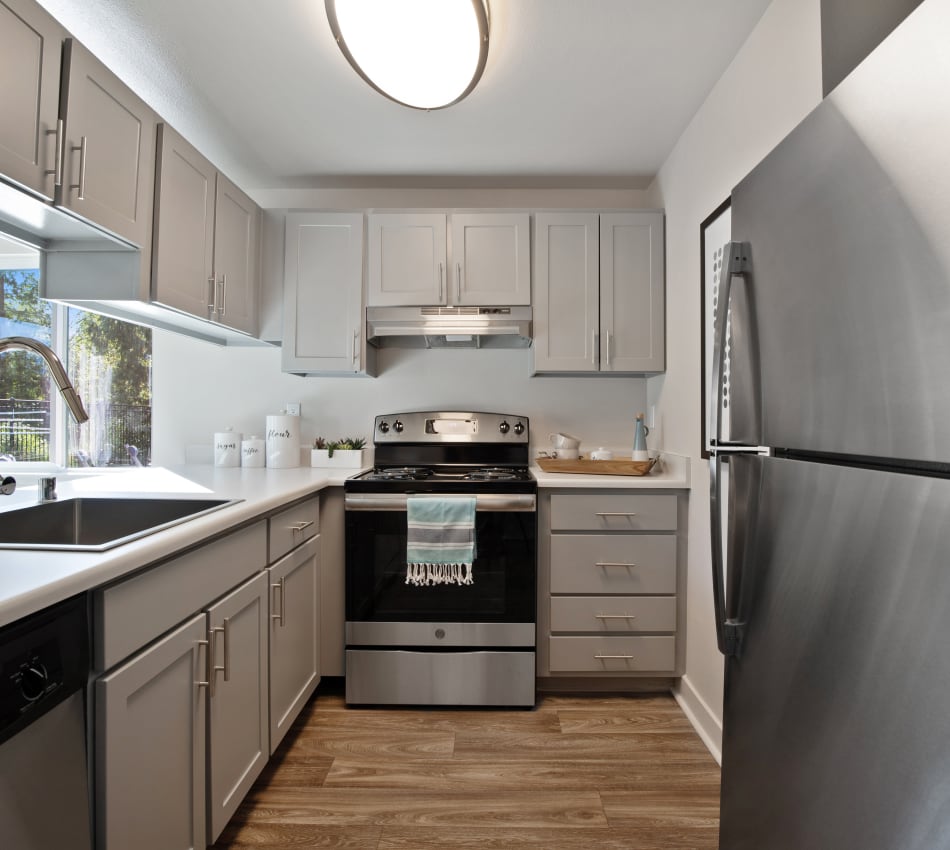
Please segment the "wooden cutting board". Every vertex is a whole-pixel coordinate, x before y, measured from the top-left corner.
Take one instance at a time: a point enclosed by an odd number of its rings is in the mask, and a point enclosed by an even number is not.
[[[546,472],[555,473],[584,474],[597,474],[635,476],[642,476],[648,474],[658,460],[654,458],[648,461],[616,460],[590,460],[581,458],[574,460],[543,458],[537,458],[536,462],[540,468]]]

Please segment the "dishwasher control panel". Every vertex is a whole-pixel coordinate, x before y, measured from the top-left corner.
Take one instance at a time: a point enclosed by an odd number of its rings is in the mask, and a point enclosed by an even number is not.
[[[0,628],[0,744],[84,686],[88,677],[89,661],[86,607],[85,596],[79,596]]]

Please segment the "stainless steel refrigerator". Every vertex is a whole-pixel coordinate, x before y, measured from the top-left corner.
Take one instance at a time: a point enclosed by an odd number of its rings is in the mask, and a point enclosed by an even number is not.
[[[737,187],[732,194],[732,236],[719,293],[731,316],[729,434],[717,433],[723,396],[713,400],[712,506],[713,574],[719,644],[726,657],[720,847],[726,850],[931,850],[950,847],[950,47],[950,0],[926,0]],[[719,370],[725,329],[719,324],[713,361]],[[729,521],[724,541],[719,516],[727,506]],[[728,493],[717,492],[728,463]],[[716,557],[726,543],[728,564]]]

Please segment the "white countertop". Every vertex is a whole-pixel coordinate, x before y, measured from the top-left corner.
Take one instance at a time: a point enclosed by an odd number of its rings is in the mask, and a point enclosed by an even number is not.
[[[0,626],[77,594],[115,580],[142,567],[164,559],[305,496],[339,484],[364,470],[332,470],[303,467],[292,469],[217,468],[206,464],[170,468],[148,467],[120,470],[79,470],[56,474],[59,499],[83,496],[107,496],[193,498],[215,498],[241,501],[103,552],[47,551],[39,549],[0,549]],[[689,487],[688,458],[663,453],[661,466],[645,476],[586,475],[546,473],[534,464],[531,469],[541,488],[659,489],[685,489]],[[19,483],[14,495],[0,497],[0,512],[34,505],[37,499],[36,474],[13,473]]]
[[[56,474],[59,499],[81,496],[107,496],[238,499],[242,501],[103,552],[88,552],[0,549],[0,626],[72,596],[111,581],[144,566],[163,559],[293,501],[340,483],[362,470],[332,470],[303,467],[292,469],[219,468],[193,465],[169,469],[152,467],[97,473],[85,470]],[[0,497],[0,512],[36,504],[36,476],[14,473],[19,485],[14,495]]]

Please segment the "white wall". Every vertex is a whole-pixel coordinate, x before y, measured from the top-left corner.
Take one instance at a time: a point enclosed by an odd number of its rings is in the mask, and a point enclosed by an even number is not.
[[[648,396],[662,415],[665,449],[690,456],[692,489],[689,514],[689,559],[686,673],[678,687],[678,697],[717,758],[721,744],[723,665],[716,646],[710,573],[708,470],[701,456],[700,254],[699,249],[700,224],[731,192],[732,187],[821,100],[820,0],[774,0],[736,57],[678,141],[650,189],[650,205],[666,209],[667,271],[667,369],[664,375],[648,380]]]

